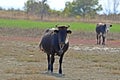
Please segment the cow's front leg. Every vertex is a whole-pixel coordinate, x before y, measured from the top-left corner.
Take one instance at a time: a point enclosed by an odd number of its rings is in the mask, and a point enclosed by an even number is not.
[[[105,40],[106,34],[103,34],[102,37],[103,41],[102,39],[102,45],[105,45]]]
[[[59,74],[62,74],[62,66],[63,54],[60,56],[59,63]]]
[[[105,36],[104,35],[102,36],[103,42],[102,40],[102,45],[105,45]]]

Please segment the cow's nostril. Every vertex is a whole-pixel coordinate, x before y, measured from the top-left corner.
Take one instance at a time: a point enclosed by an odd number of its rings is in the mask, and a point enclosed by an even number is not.
[[[62,49],[64,47],[65,43],[64,42],[60,42],[62,43],[59,43],[60,48]]]
[[[61,42],[60,45],[62,46],[66,43]]]

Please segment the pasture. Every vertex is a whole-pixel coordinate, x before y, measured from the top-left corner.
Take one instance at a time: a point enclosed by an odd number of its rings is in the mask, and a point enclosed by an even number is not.
[[[3,80],[119,80],[120,78],[120,29],[119,24],[113,24],[113,26],[110,31],[107,38],[107,45],[103,46],[99,45],[96,45],[95,38],[95,34],[94,27],[95,29],[95,24],[91,23],[73,22],[44,22],[34,21],[20,20],[16,20],[0,19],[0,79]],[[63,74],[62,76],[58,74],[58,59],[57,55],[56,58],[54,66],[54,74],[46,73],[47,69],[47,63],[46,54],[43,52],[39,50],[38,46],[40,39],[41,36],[44,29],[52,27],[57,24],[67,24],[71,25],[70,29],[74,31],[73,32],[70,36],[70,47],[63,59]]]
[[[37,21],[23,20],[16,20],[4,19],[0,19],[0,27],[5,27],[20,28],[38,28],[42,29],[54,27],[56,24],[61,24],[70,25],[71,26],[70,29],[80,31],[94,31],[96,24],[97,23],[90,23],[76,22],[41,22]],[[112,24],[113,26],[111,30],[111,32],[120,32],[120,29],[119,24]]]

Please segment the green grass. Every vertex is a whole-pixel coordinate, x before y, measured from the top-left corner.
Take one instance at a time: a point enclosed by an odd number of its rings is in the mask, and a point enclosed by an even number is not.
[[[111,27],[111,32],[120,32],[120,24],[113,24],[113,27]]]
[[[4,19],[0,19],[0,27],[12,27],[25,28],[42,28],[53,27],[51,26],[46,26],[49,25],[53,25],[53,23],[48,23],[35,21],[23,20],[14,20]]]
[[[42,28],[43,29],[48,28],[55,27],[56,24],[66,25],[70,25],[71,26],[70,29],[75,30],[90,31],[94,31],[95,29],[96,24],[90,23],[76,22],[43,22],[37,21],[23,20],[16,20],[4,19],[0,19],[0,27],[11,27],[26,28]],[[113,24],[113,27],[111,28],[111,32],[120,32],[120,29],[119,24]]]
[[[95,24],[88,23],[78,22],[71,22],[70,25],[71,25],[71,29],[76,30],[82,30],[85,31],[83,30],[87,31],[85,30],[89,31],[93,31],[95,28]]]

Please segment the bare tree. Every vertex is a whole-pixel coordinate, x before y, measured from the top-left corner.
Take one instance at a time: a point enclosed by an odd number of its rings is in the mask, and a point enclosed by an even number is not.
[[[105,9],[106,13],[109,14],[116,14],[120,11],[118,11],[118,7],[120,6],[120,0],[107,0],[105,6],[106,4]]]
[[[105,6],[106,4],[105,9],[105,10],[107,14],[111,14],[111,9],[109,4],[111,4],[111,1],[109,0],[107,0]]]
[[[41,20],[43,20],[43,16],[45,11],[43,10],[45,10],[45,6],[44,6],[46,1],[48,0],[42,0],[42,4],[41,9],[42,7],[41,14]]]
[[[117,14],[118,12],[118,8],[120,5],[120,0],[113,0],[113,14]]]

